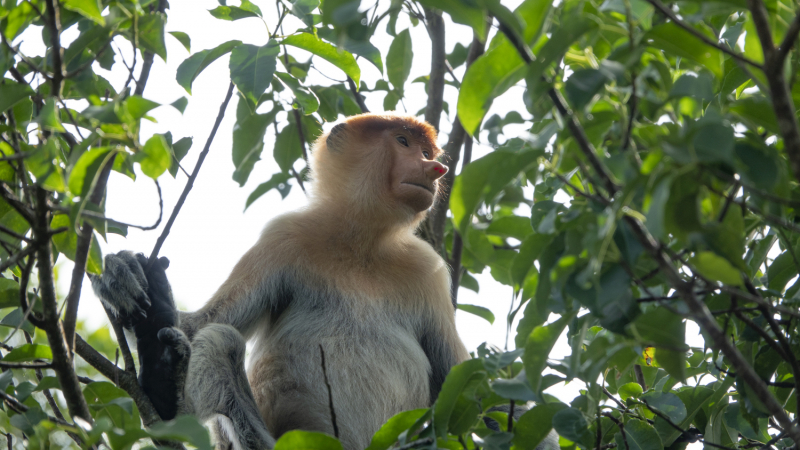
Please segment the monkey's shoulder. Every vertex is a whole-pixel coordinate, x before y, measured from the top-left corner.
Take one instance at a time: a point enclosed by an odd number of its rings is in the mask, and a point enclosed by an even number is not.
[[[301,213],[290,213],[278,217],[267,225],[258,242],[245,256],[240,263],[243,272],[257,270],[268,278],[289,277],[294,281],[314,285],[324,289],[331,289],[351,298],[396,300],[407,304],[412,301],[449,306],[450,276],[446,263],[429,245],[412,234],[400,235],[366,248],[358,241],[348,241],[316,229],[312,219]]]

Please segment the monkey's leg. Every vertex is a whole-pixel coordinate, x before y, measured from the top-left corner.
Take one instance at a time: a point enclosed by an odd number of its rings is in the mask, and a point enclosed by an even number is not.
[[[273,447],[275,442],[267,429],[258,409],[244,370],[245,342],[240,333],[230,326],[218,324],[210,324],[199,331],[192,341],[191,356],[184,390],[188,410],[202,420],[207,420],[217,415],[223,416],[220,421],[227,438],[233,441],[233,448],[259,450]]]

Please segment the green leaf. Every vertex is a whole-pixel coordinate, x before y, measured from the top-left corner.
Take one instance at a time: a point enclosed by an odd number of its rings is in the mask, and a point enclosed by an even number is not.
[[[129,113],[130,113],[134,120],[138,121],[143,117],[151,110],[160,106],[160,104],[150,100],[145,99],[137,95],[131,95],[126,101],[126,106]]]
[[[19,102],[28,97],[34,94],[34,92],[29,85],[15,82],[4,78],[0,84],[0,111],[4,112],[10,109]]]
[[[59,110],[53,97],[48,97],[45,102],[39,114],[36,119],[36,122],[40,124],[43,128],[49,131],[64,132],[66,131],[62,125],[59,116]]]
[[[543,153],[542,151],[529,149],[518,152],[499,149],[467,165],[456,178],[453,185],[450,201],[450,207],[453,214],[453,221],[461,233],[465,235],[471,216],[482,200],[492,198],[496,195],[513,179],[517,177],[520,173],[529,169]]]
[[[679,423],[687,417],[687,411],[685,405],[677,395],[666,392],[651,392],[641,397],[642,401],[651,407],[659,411],[668,417],[674,423]]]
[[[517,449],[522,450],[534,450],[547,436],[552,428],[553,416],[568,407],[562,403],[549,403],[537,405],[533,408],[522,415],[518,420],[514,428],[514,444]]]
[[[674,83],[668,97],[673,98],[688,97],[696,99],[708,101],[714,99],[713,78],[702,72],[701,74],[684,74]]]
[[[26,362],[33,361],[37,359],[52,359],[52,353],[49,346],[42,344],[25,344],[15,348],[5,355],[2,359],[5,362]]]
[[[795,258],[799,256],[795,252],[800,251],[800,247],[785,251],[776,257],[772,262],[767,269],[767,282],[769,289],[779,292],[783,292],[788,282],[797,275],[800,268],[795,262]]]
[[[39,382],[34,391],[42,391],[46,389],[61,389],[60,384],[57,378],[53,376],[46,376]]]
[[[184,137],[179,140],[172,145],[172,152],[173,156],[171,160],[169,171],[172,176],[175,178],[179,169],[178,163],[183,159],[190,149],[194,140],[190,137]]]
[[[520,6],[516,8],[515,13],[525,22],[525,26],[523,30],[523,38],[526,43],[531,44],[538,38],[542,30],[546,20],[552,7],[552,2],[536,0],[525,0]]]
[[[683,57],[691,60],[703,66],[713,73],[720,80],[723,74],[722,53],[717,49],[704,43],[696,37],[673,22],[668,22],[655,27],[645,34],[645,39],[654,47],[663,50],[669,54]],[[717,41],[717,37],[701,27],[700,32],[707,35],[710,40]]]
[[[459,118],[465,129],[470,135],[474,134],[495,98],[504,92],[523,77],[525,65],[513,44],[504,37],[495,38],[501,42],[489,50],[475,61],[468,69],[464,76],[459,94],[457,108]]]
[[[177,70],[176,77],[177,82],[191,95],[191,85],[195,79],[207,66],[220,57],[231,51],[236,47],[241,44],[241,41],[235,40],[230,40],[212,49],[205,50],[195,53],[180,64]]]
[[[618,390],[620,397],[623,401],[627,400],[629,398],[637,398],[644,392],[640,384],[636,382],[629,382],[619,387]]]
[[[153,52],[166,62],[167,54],[164,31],[165,21],[165,15],[162,13],[155,13],[143,16],[139,19],[138,28],[138,36],[139,44],[146,50]]]
[[[401,433],[407,430],[417,422],[428,410],[427,408],[405,411],[397,414],[388,420],[373,436],[370,444],[366,450],[386,450],[396,442]]]
[[[568,439],[584,448],[590,448],[594,441],[594,437],[589,429],[588,422],[585,415],[579,409],[573,408],[564,408],[554,414],[552,420],[553,427],[559,435]]]
[[[69,189],[74,195],[84,197],[87,195],[93,179],[111,149],[107,147],[100,147],[98,148],[91,148],[82,154],[69,173],[68,184]]]
[[[615,434],[615,440],[617,444],[617,448],[621,449],[626,448],[629,450],[663,450],[664,447],[660,437],[654,428],[645,422],[641,420],[631,418],[625,424],[625,437],[620,433]]]
[[[354,57],[348,52],[340,50],[333,46],[308,33],[298,33],[284,39],[281,44],[297,47],[307,51],[328,61],[340,69],[347,75],[354,80],[356,86],[360,86],[360,69]]]
[[[148,430],[148,434],[153,437],[163,439],[178,439],[190,443],[199,450],[212,450],[211,441],[207,430],[194,416],[180,416],[167,422],[157,422]]]
[[[240,91],[254,107],[258,104],[258,100],[270,85],[277,63],[276,58],[280,49],[276,41],[270,40],[267,44],[261,47],[245,44],[238,46],[232,50],[229,64],[231,79]]]
[[[140,164],[143,173],[151,178],[156,179],[170,167],[171,163],[171,158],[168,145],[162,134],[155,134],[148,140],[142,148],[136,159]]]
[[[277,108],[266,114],[251,114],[250,110],[245,101],[240,100],[237,110],[237,121],[233,130],[233,146],[232,157],[236,170],[233,177],[242,187],[245,183],[254,165],[259,159],[264,146],[264,137],[267,126],[273,122],[279,110]]]
[[[209,11],[211,15],[218,19],[230,21],[240,20],[246,18],[259,17],[259,15],[254,12],[234,6],[219,6]]]
[[[697,253],[697,255],[690,259],[690,263],[694,266],[701,275],[713,281],[716,281],[735,286],[742,286],[742,279],[739,271],[734,267],[725,259],[712,252],[706,251]]]
[[[293,176],[288,173],[279,173],[273,175],[268,181],[261,184],[248,196],[245,207],[245,210],[256,200],[272,189],[276,189],[280,194],[282,199],[285,199],[291,189],[291,185],[287,182]]]
[[[292,107],[301,109],[304,115],[308,115],[317,111],[320,105],[319,100],[313,91],[302,85],[299,80],[287,73],[280,72],[276,72],[275,76],[279,78],[293,93],[295,97],[295,102]]]
[[[168,33],[172,35],[172,36],[176,38],[185,48],[189,52],[191,52],[191,40],[190,36],[186,33],[177,31],[173,31]]]
[[[182,114],[184,113],[186,108],[188,104],[188,99],[183,96],[171,103],[170,106],[172,106],[176,109]]]
[[[24,313],[21,308],[16,308],[6,315],[0,322],[0,326],[15,328],[19,327],[21,329],[31,334],[35,333],[35,327],[27,320],[23,320]]]
[[[473,359],[464,362],[452,368],[447,376],[437,399],[434,405],[434,418],[433,422],[436,428],[436,435],[440,437],[446,437],[448,430],[446,425],[449,423],[457,402],[468,382],[475,376],[485,376],[483,361],[479,359]]]
[[[102,8],[97,0],[63,0],[62,5],[67,9],[76,12],[100,25],[105,25],[105,21],[101,14]]]
[[[531,333],[527,340],[523,361],[527,377],[532,390],[538,394],[541,389],[541,385],[542,373],[546,367],[548,357],[555,343],[567,325],[577,313],[573,312],[564,314],[560,319],[547,325],[536,327]]]
[[[8,278],[0,278],[0,309],[2,308],[17,307],[20,303],[20,288],[17,282]]]
[[[34,8],[33,3],[27,2],[19,2],[15,7],[11,8],[4,20],[5,22],[5,28],[4,33],[6,38],[9,42],[13,42],[16,37],[20,34],[32,23],[34,19],[38,18],[38,14]]]
[[[386,60],[387,72],[388,79],[401,96],[404,90],[404,86],[409,76],[413,60],[412,42],[409,29],[405,29],[394,38],[389,48]]]
[[[488,309],[483,307],[472,305],[459,303],[456,308],[458,309],[477,316],[482,318],[489,322],[490,324],[494,324],[495,317],[493,313]]]
[[[282,171],[287,172],[292,168],[295,162],[302,157],[302,145],[294,115],[290,114],[288,118],[289,124],[280,131],[276,138],[273,153],[273,157],[278,164]],[[311,116],[301,116],[301,124],[303,127],[304,136],[308,142],[313,141],[312,137],[316,131],[311,128],[318,128],[319,126]]]
[[[456,0],[423,0],[419,3],[446,12],[454,22],[472,27],[477,36],[485,36],[487,23],[486,18],[486,11],[475,3]]]
[[[295,449],[314,450],[343,450],[342,444],[335,438],[324,433],[298,430],[292,430],[282,435],[275,444],[274,450],[291,450]]]

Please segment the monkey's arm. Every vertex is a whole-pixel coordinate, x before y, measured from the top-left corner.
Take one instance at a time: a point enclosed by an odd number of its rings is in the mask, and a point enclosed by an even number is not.
[[[430,317],[423,326],[420,340],[420,344],[429,361],[431,368],[429,383],[431,404],[436,400],[446,377],[452,367],[470,358],[469,354],[458,336],[455,326],[455,322],[453,316],[438,320],[434,317]]]

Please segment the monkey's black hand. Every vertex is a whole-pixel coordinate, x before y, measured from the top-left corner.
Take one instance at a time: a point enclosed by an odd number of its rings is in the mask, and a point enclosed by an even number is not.
[[[165,269],[169,266],[169,260],[163,257],[150,267],[144,254],[135,254],[129,251],[116,253],[105,256],[105,270],[101,276],[90,275],[94,292],[117,316],[126,328],[135,329],[138,337],[141,332],[154,334],[164,327],[175,326],[177,322],[177,311],[173,302],[170,287],[166,277]]]
[[[116,254],[110,254],[105,257],[105,269],[101,276],[89,275],[95,293],[110,310],[114,311],[125,327],[129,328],[147,317],[146,310],[151,306],[151,302],[147,295],[148,281],[136,255],[129,251],[124,251]]]
[[[139,352],[140,361],[139,384],[151,400],[153,405],[163,420],[170,420],[176,416],[183,401],[182,395],[191,351],[191,346],[185,334],[177,328],[171,327],[161,328],[156,334],[150,334],[140,337],[137,341]]]

